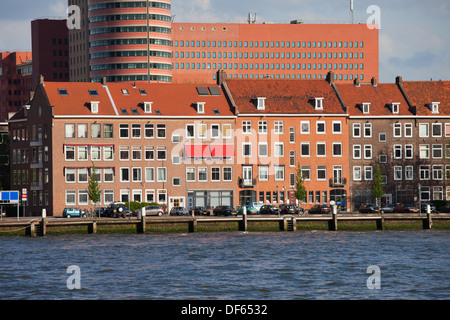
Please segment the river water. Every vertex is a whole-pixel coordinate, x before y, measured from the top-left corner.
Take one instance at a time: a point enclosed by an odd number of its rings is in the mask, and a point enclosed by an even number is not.
[[[310,230],[291,232],[214,232],[155,234],[120,234],[62,235],[31,238],[21,236],[0,238],[0,300],[35,299],[55,300],[140,299],[169,300],[199,299],[204,300],[262,300],[383,299],[450,299],[449,245],[450,232],[441,230],[387,231],[353,232],[341,231],[335,232]]]

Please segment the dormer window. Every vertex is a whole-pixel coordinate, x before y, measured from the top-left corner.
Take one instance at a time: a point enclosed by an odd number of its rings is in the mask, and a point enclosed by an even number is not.
[[[363,103],[362,106],[362,112],[365,114],[369,114],[370,112],[370,103]]]
[[[393,114],[398,114],[399,112],[399,107],[400,103],[392,103],[391,108]]]
[[[266,97],[257,97],[257,110],[265,110],[265,101]]]
[[[90,102],[91,112],[94,113],[98,113],[99,109],[98,110],[99,102],[97,101],[92,101]]]
[[[315,100],[315,110],[323,110],[323,99],[325,98],[321,97],[316,97]]]
[[[147,113],[152,113],[152,102],[144,102],[144,112]]]
[[[204,113],[205,111],[205,102],[197,102],[197,113]]]
[[[439,112],[439,106],[440,102],[432,102],[431,105],[431,112],[435,114],[438,114]]]

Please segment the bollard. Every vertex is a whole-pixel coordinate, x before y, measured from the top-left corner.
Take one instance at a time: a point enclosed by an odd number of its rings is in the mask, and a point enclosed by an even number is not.
[[[197,226],[197,219],[194,219],[188,222],[188,224],[189,232],[191,233],[195,232],[195,230]]]
[[[423,220],[422,218],[423,228],[423,229],[428,230],[426,229],[431,229],[432,225],[432,222],[431,213],[429,212],[427,212],[426,216]],[[428,207],[427,210],[428,211]]]
[[[247,231],[248,224],[247,219],[246,211],[244,208],[244,213],[242,218],[243,219],[239,221],[239,231]]]
[[[36,236],[36,232],[35,223],[33,222],[31,222],[29,226],[26,228],[25,233],[26,236]]]
[[[329,231],[336,231],[338,229],[337,226],[337,207],[338,206],[334,205],[333,206],[332,218],[328,221],[328,227]]]
[[[384,218],[380,217],[382,218],[376,220],[376,224],[377,230],[383,230]]]
[[[96,221],[94,221],[90,224],[88,224],[88,233],[91,234],[95,234],[97,231],[97,225]]]

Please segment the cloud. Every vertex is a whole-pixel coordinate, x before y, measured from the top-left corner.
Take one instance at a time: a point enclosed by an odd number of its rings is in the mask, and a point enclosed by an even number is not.
[[[50,13],[55,16],[67,16],[67,0],[66,2],[62,1],[58,1],[58,2],[50,4]]]
[[[2,31],[0,34],[0,51],[31,51],[31,22],[28,20],[20,20],[0,19],[0,30]]]

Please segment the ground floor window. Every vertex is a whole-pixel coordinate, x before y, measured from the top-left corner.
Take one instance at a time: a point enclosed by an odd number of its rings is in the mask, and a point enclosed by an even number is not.
[[[192,191],[192,190],[188,192],[188,209],[190,209],[197,206],[201,206],[206,208],[211,209],[217,206],[222,205],[233,206],[233,190],[198,190]]]

